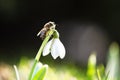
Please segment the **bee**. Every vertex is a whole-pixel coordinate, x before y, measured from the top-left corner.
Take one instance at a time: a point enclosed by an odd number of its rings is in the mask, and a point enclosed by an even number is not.
[[[43,28],[38,32],[37,36],[41,36],[39,37],[43,39],[46,37],[47,33],[50,29],[55,29],[56,24],[53,22],[49,21],[49,22],[45,24]]]

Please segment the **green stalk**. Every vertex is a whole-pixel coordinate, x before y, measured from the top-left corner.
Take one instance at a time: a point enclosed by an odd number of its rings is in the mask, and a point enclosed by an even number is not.
[[[98,68],[97,71],[98,80],[102,80],[101,79],[100,73]]]
[[[15,64],[14,67],[16,75],[16,79],[19,80],[20,80],[18,69],[17,68]]]
[[[52,29],[49,31],[48,32],[48,33],[43,42],[42,43],[42,44],[35,58],[35,59],[34,63],[30,72],[29,79],[30,80],[32,79],[32,77],[35,67],[37,63],[37,61],[38,63],[41,56],[43,50],[48,41],[54,32],[56,30]]]
[[[32,77],[35,67],[36,66],[38,61],[36,60],[35,60],[31,70],[30,72],[29,79],[27,80],[32,80]]]

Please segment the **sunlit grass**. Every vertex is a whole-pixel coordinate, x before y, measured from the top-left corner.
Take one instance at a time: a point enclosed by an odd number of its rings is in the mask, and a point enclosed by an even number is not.
[[[94,51],[90,56],[88,60],[88,66],[83,68],[83,67],[77,65],[73,62],[66,61],[66,63],[63,59],[63,62],[62,62],[58,60],[59,61],[53,61],[55,60],[51,58],[51,56],[44,57],[43,56],[41,60],[42,64],[47,64],[48,66],[48,70],[44,79],[45,80],[118,80],[120,79],[119,74],[120,74],[119,67],[119,47],[117,43],[112,43],[109,49],[109,53],[107,62],[107,66],[105,66],[102,64],[96,64],[96,56]],[[21,58],[17,65],[18,70],[20,78],[20,80],[28,80],[28,76],[30,72],[30,70],[33,64],[33,59],[31,59],[27,57],[21,57]],[[7,78],[9,80],[16,80],[14,68],[13,70],[12,64],[11,66],[7,64],[6,65],[5,63],[0,65],[0,77],[2,76]]]
[[[48,69],[46,74],[44,80],[120,80],[119,73],[120,75],[120,66],[119,49],[119,45],[115,42],[111,44],[109,48],[107,60],[107,66],[105,66],[102,64],[96,64],[97,61],[96,57],[96,53],[94,52],[89,56],[88,63],[87,67],[84,67],[84,68],[79,65],[79,66],[72,62],[67,61],[58,59],[57,61],[54,61],[51,56],[42,57],[41,61],[43,65],[47,64],[48,65]],[[27,57],[21,57],[20,61],[16,64],[18,71],[20,79],[21,80],[28,80],[28,76],[32,67],[33,63],[34,60]],[[16,80],[15,73],[15,71],[12,65],[4,64],[6,63],[1,63],[0,66],[0,80],[5,80],[3,79],[12,80]]]
[[[47,73],[45,77],[45,80],[83,80],[88,79],[84,76],[86,76],[85,69],[81,69],[83,68],[77,66],[73,63],[67,64],[60,64],[62,65],[55,63],[51,62],[49,63],[48,61],[48,65],[49,64]],[[33,61],[28,59],[24,57],[23,58],[22,57],[19,65],[20,75],[20,76],[22,79],[20,80],[27,80],[27,76],[29,73],[29,71],[33,62]]]

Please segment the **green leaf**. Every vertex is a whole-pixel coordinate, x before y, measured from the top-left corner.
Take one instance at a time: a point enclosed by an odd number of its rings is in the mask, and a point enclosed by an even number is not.
[[[106,68],[107,80],[118,80],[119,72],[119,62],[120,64],[119,59],[119,47],[118,43],[114,42],[110,45],[109,51],[107,64]]]
[[[32,80],[43,80],[47,72],[48,67],[49,66],[45,65],[43,66],[42,66],[40,70],[35,74]]]
[[[95,80],[96,78],[96,52],[93,52],[89,57],[88,62],[87,75],[88,79],[91,80]]]

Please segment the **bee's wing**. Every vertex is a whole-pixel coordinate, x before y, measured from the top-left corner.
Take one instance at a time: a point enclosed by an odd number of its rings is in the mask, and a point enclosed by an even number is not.
[[[40,30],[37,35],[38,37],[41,33],[41,30]]]

